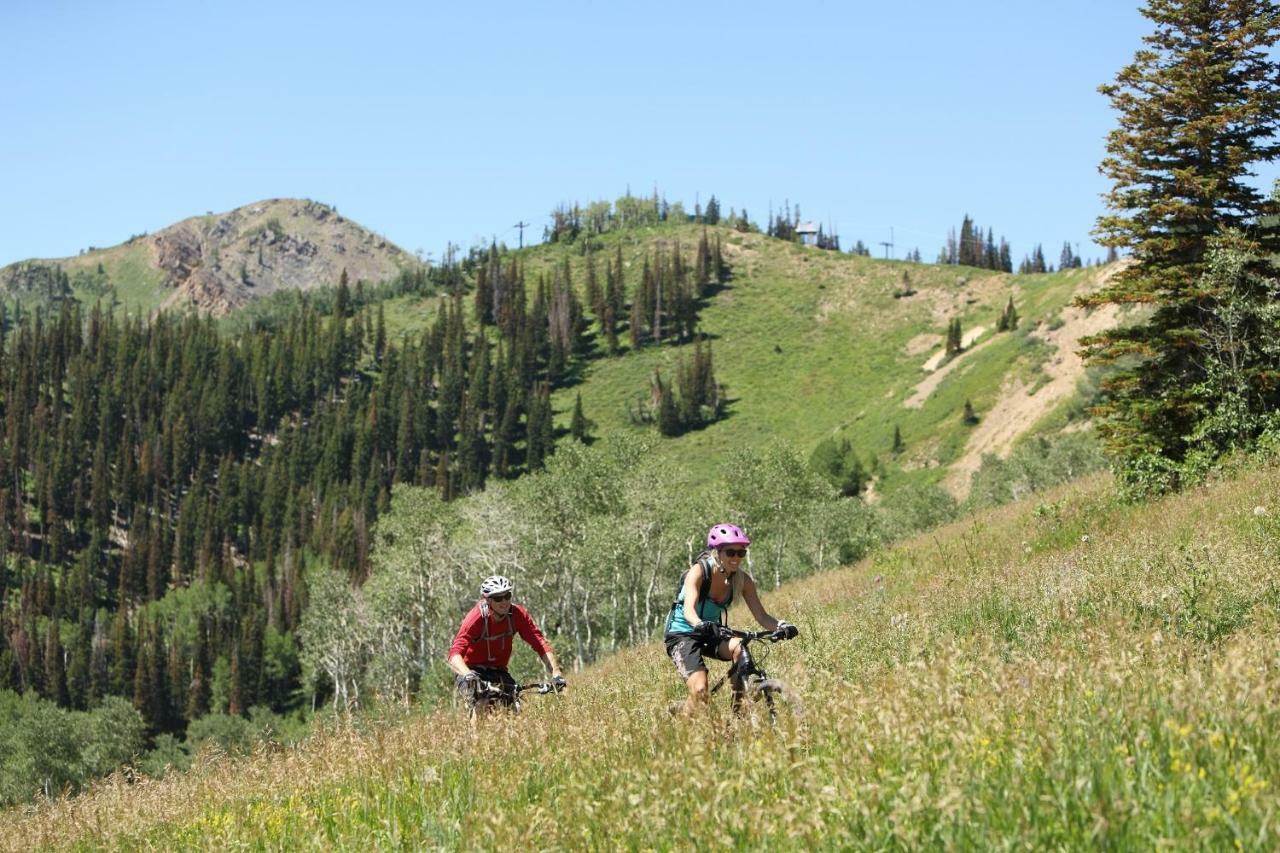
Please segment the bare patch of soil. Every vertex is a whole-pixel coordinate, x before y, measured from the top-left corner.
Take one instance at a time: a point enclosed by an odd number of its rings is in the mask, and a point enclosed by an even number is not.
[[[922,369],[931,374],[916,386],[903,405],[909,408],[920,408],[938,386],[962,361],[966,355],[980,350],[995,338],[990,338],[974,347],[973,342],[985,332],[985,327],[975,327],[963,336],[963,350],[939,369],[946,354],[942,349],[923,364]]]
[[[973,303],[993,304],[1010,291],[1007,274],[999,273],[985,275],[969,279],[962,286],[958,280],[955,288],[936,287],[922,288],[917,298],[923,298],[929,306],[934,324],[944,325],[964,310],[965,305]]]
[[[904,354],[910,357],[918,356],[929,351],[940,344],[943,340],[941,335],[928,333],[922,333],[914,337],[908,342],[904,348]]]
[[[990,411],[981,414],[981,420],[974,429],[961,457],[951,465],[943,486],[959,500],[967,496],[972,475],[980,466],[983,455],[992,454],[1002,458],[1007,456],[1017,438],[1056,405],[1073,393],[1086,367],[1078,352],[1080,339],[1114,327],[1119,316],[1117,307],[1108,305],[1091,311],[1072,307],[1063,310],[1063,325],[1053,331],[1043,327],[1033,333],[1054,348],[1055,352],[1043,367],[1050,380],[1033,391],[1020,381],[1008,382],[1003,388],[999,399]]]

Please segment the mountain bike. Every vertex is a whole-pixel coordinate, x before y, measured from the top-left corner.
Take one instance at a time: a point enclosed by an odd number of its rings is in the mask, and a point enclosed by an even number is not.
[[[730,628],[729,634],[741,640],[742,655],[708,690],[713,696],[726,682],[735,687],[733,691],[732,708],[735,716],[743,716],[745,703],[756,703],[763,700],[771,723],[776,724],[781,711],[785,711],[796,718],[802,717],[802,710],[797,699],[780,680],[770,677],[761,665],[768,655],[767,650],[758,657],[750,652],[750,644],[759,640],[768,640],[770,644],[786,640],[785,636],[777,631],[745,631]]]
[[[499,708],[505,709],[517,715],[521,708],[521,694],[532,691],[539,695],[561,692],[555,684],[550,682],[536,682],[524,684],[508,684],[480,679],[476,683],[474,694],[470,703],[469,716],[473,721],[478,717],[487,715]]]

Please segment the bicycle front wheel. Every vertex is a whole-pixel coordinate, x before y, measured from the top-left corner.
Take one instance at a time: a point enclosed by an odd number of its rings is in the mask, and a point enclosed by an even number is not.
[[[771,722],[775,725],[799,722],[803,717],[803,710],[798,697],[779,680],[770,678],[758,683],[755,687],[756,698],[762,700]]]

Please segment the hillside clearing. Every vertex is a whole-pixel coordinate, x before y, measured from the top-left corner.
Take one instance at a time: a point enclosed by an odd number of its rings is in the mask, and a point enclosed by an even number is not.
[[[972,475],[978,469],[984,455],[993,454],[1001,458],[1006,457],[1017,439],[1074,392],[1085,371],[1085,364],[1079,353],[1081,339],[1114,326],[1120,314],[1115,305],[1092,311],[1071,306],[1062,312],[1062,325],[1056,328],[1038,328],[1032,334],[1054,348],[1054,353],[1042,367],[1049,380],[1032,388],[1018,378],[1007,380],[995,405],[981,415],[960,457],[950,467],[942,486],[960,500],[967,496]]]
[[[1103,271],[1096,268],[1033,276],[1016,276],[966,268],[879,260],[804,248],[751,233],[705,229],[720,239],[731,276],[700,310],[700,327],[712,345],[716,375],[727,395],[726,418],[662,443],[660,453],[677,461],[695,481],[710,477],[727,448],[748,447],[781,435],[808,451],[825,437],[847,440],[862,460],[876,460],[897,476],[893,489],[937,483],[970,438],[958,415],[966,398],[984,409],[993,404],[1009,371],[1025,371],[1026,354],[1014,339],[989,332],[1011,295],[1030,324],[1053,317]],[[668,381],[689,356],[689,345],[644,346],[635,351],[624,341],[621,355],[593,357],[584,365],[582,383],[553,392],[559,428],[566,429],[579,393],[586,416],[597,423],[597,434],[652,429],[635,416],[648,397],[655,371]],[[704,233],[697,225],[605,233],[592,242],[597,259],[610,258],[620,249],[629,276],[636,276],[656,242],[691,250]],[[954,317],[967,329],[970,349],[926,378],[921,388],[920,358]],[[584,255],[570,246],[550,245],[524,250],[529,281],[568,261],[576,283],[584,281]],[[937,450],[931,457],[902,467],[890,452],[896,424],[914,460],[925,444]],[[905,277],[915,293],[908,298],[895,298]]]
[[[923,365],[923,369],[929,372],[928,376],[915,386],[911,394],[902,404],[908,408],[919,409],[945,379],[962,366],[973,360],[973,357],[995,338],[990,338],[973,347],[973,342],[985,330],[980,327],[965,335],[962,351],[939,368],[946,351],[940,351]]]
[[[728,844],[745,847],[1149,848],[1177,841],[1205,847],[1275,847],[1280,756],[1271,746],[1280,716],[1280,671],[1274,666],[1280,618],[1274,568],[1280,556],[1280,470],[1268,467],[1145,507],[1117,504],[1105,476],[952,525],[851,567],[766,593],[768,607],[800,624],[801,639],[775,648],[766,666],[798,690],[809,711],[802,724],[773,733],[744,723],[673,723],[663,708],[680,690],[659,645],[647,645],[578,674],[564,700],[532,703],[520,719],[490,721],[474,739],[454,712],[411,715],[396,724],[340,729],[299,748],[239,762],[210,762],[188,776],[132,786],[117,782],[70,801],[3,816],[2,846],[118,845],[136,849],[327,846],[489,848],[513,836],[544,849],[679,847],[705,826],[718,826]],[[684,756],[699,772],[672,771],[672,755]],[[675,777],[687,796],[669,796]]]
[[[961,350],[969,349],[982,335],[986,331],[986,327],[979,326],[966,332],[965,332],[961,340]],[[943,360],[946,356],[946,350],[944,349],[936,353],[922,365],[922,369],[926,372],[932,372],[938,369]]]

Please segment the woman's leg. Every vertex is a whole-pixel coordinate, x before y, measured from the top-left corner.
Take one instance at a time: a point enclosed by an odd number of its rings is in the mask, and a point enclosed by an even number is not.
[[[730,667],[733,675],[729,680],[732,693],[732,699],[731,706],[735,714],[740,712],[745,690],[745,681],[740,677],[739,668],[746,663],[743,656],[744,650],[740,639],[735,637],[721,644],[719,651],[722,657],[727,657],[731,662]]]
[[[691,673],[686,680],[686,684],[689,694],[685,704],[685,714],[692,714],[709,704],[708,673],[705,668]]]

